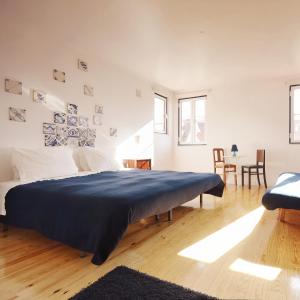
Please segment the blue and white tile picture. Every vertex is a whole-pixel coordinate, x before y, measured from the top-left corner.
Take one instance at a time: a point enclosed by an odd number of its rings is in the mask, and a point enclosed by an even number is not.
[[[50,123],[43,123],[43,134],[56,134],[56,124]]]
[[[61,112],[54,112],[54,123],[63,124],[67,123],[66,122],[66,114]]]
[[[109,133],[111,137],[117,137],[117,128],[110,128],[110,129]]]
[[[22,122],[26,122],[26,111],[27,110],[18,108],[10,107],[9,108],[9,120],[11,121]]]
[[[95,113],[98,114],[103,114],[103,106],[101,105],[95,105]]]
[[[58,146],[58,141],[57,143],[56,135],[49,134],[45,134],[47,135],[44,135],[45,142],[45,146],[50,147]]]
[[[68,137],[72,137],[79,138],[79,128],[75,127],[67,127]]]
[[[78,111],[78,106],[74,104],[69,104],[71,103],[67,104],[67,113],[69,114],[73,114],[77,115]]]
[[[78,121],[79,122],[79,126],[86,127],[88,127],[88,119],[87,117],[79,116]]]
[[[96,129],[89,128],[88,131],[88,138],[95,139],[96,137]]]
[[[78,126],[78,120],[77,116],[72,115],[68,115],[67,118],[67,125],[70,126]]]

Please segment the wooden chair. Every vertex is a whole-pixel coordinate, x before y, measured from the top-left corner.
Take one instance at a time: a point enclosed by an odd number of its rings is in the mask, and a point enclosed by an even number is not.
[[[235,164],[225,163],[224,154],[224,149],[222,148],[215,148],[213,149],[214,167],[214,173],[217,173],[217,169],[222,169],[223,179],[225,186],[226,184],[227,173],[234,173],[235,181],[235,185],[237,185],[237,168]]]
[[[244,186],[244,174],[248,174],[248,182],[249,190],[251,187],[251,177],[252,175],[256,175],[259,186],[261,185],[260,182],[260,175],[263,175],[264,183],[266,189],[267,187],[266,177],[265,164],[265,150],[263,149],[258,149],[256,155],[256,164],[250,165],[246,165],[242,166],[242,186]],[[259,171],[262,170],[262,172]]]

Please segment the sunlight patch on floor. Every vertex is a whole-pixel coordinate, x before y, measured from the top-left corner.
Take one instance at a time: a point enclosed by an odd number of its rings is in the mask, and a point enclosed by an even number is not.
[[[255,263],[251,262],[238,258],[229,266],[230,270],[248,275],[271,281],[275,280],[279,275],[282,270],[281,268],[273,267]]]
[[[219,230],[205,238],[186,248],[179,252],[178,255],[181,256],[199,261],[207,263],[212,263],[221,257],[233,248],[250,235],[253,230],[260,220],[264,212],[264,207],[261,206],[256,209]]]

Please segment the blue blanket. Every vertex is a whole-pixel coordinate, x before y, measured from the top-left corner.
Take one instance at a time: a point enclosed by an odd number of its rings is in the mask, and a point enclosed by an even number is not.
[[[275,186],[268,190],[264,195],[262,199],[262,203],[267,209],[272,210],[279,208],[292,209],[300,209],[300,173],[284,173],[279,176]]]
[[[16,186],[7,193],[5,205],[6,209],[6,222],[11,225],[38,230],[41,233],[50,238],[64,243],[80,250],[94,253],[92,263],[99,264],[104,262],[117,245],[129,224],[146,217],[165,212],[182,204],[194,198],[201,193],[207,193],[222,197],[224,185],[219,175],[212,174],[184,172],[132,170],[130,171],[104,172],[90,175],[57,180],[47,180]]]

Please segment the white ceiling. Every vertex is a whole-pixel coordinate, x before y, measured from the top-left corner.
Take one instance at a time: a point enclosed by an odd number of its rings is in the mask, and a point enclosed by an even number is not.
[[[22,30],[24,35],[47,35],[55,42],[95,56],[126,68],[138,75],[176,91],[206,88],[229,81],[274,78],[283,78],[300,75],[300,1],[282,0],[85,0],[0,0],[0,17]]]

